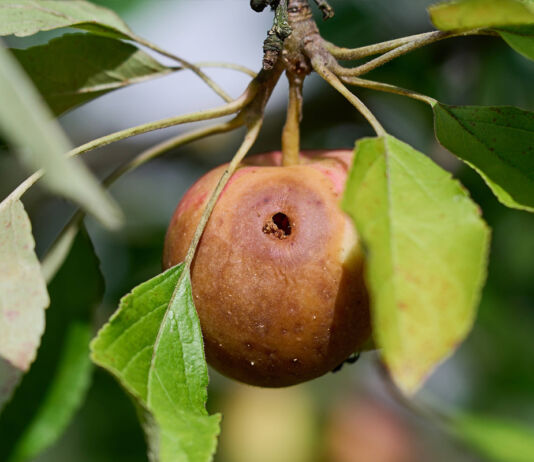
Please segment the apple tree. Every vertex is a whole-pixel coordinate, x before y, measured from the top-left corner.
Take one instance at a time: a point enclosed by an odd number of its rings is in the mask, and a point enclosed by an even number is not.
[[[221,427],[221,414],[208,412],[208,363],[228,376],[254,385],[279,387],[311,380],[362,356],[373,356],[392,394],[403,406],[492,462],[534,461],[534,430],[526,423],[466,410],[453,411],[414,397],[434,371],[462,345],[474,327],[490,260],[491,232],[481,209],[458,179],[428,156],[405,141],[359,97],[374,92],[395,94],[428,107],[437,142],[479,176],[502,206],[526,214],[534,212],[534,112],[511,105],[458,105],[456,101],[440,101],[440,90],[427,94],[369,77],[417,51],[461,38],[509,45],[524,60],[534,60],[534,2],[530,0],[447,0],[427,8],[434,30],[348,49],[323,38],[320,31],[354,19],[348,14],[336,14],[336,4],[323,0],[253,0],[230,5],[274,17],[263,44],[258,43],[258,70],[227,62],[192,63],[137,34],[112,10],[84,0],[0,0],[0,35],[12,42],[54,30],[51,41],[25,48],[0,47],[0,136],[29,175],[0,202],[0,413],[0,430],[20,418],[0,453],[8,462],[32,460],[57,441],[88,394],[94,364],[110,373],[133,402],[146,439],[149,460],[201,462],[213,460]],[[103,280],[84,219],[89,214],[107,229],[120,231],[126,215],[107,189],[120,178],[153,160],[193,142],[244,130],[233,158],[198,182],[184,197],[170,225],[165,246],[164,271],[137,285],[118,301],[115,313],[107,320],[95,320],[93,309],[103,298]],[[143,123],[74,146],[56,118],[112,91],[184,71],[191,72],[223,101],[214,107]],[[336,107],[345,104],[367,121],[373,135],[352,138],[353,151],[301,149],[301,128],[305,111],[304,81],[313,75],[331,89]],[[55,234],[53,244],[38,257],[24,198],[36,183],[77,206],[74,215]],[[195,126],[144,150],[100,180],[80,158],[106,145],[182,124]],[[250,156],[270,114],[265,108],[282,77],[288,82],[286,119],[278,139],[280,153]],[[213,66],[245,74],[251,79],[237,98],[230,96],[208,73]],[[35,371],[47,372],[46,383],[33,379]],[[409,71],[415,81],[419,70],[416,63]],[[481,75],[479,85],[492,75]]]

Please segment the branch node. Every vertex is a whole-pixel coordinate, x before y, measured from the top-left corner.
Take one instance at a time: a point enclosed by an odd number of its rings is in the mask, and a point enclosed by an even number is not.
[[[267,71],[273,69],[277,62],[284,45],[284,41],[292,34],[292,29],[289,23],[289,20],[287,0],[251,0],[251,7],[256,11],[261,12],[268,6],[275,10],[275,16],[272,28],[268,31],[268,35],[263,46],[264,55],[263,62],[263,69]]]
[[[272,28],[268,33],[268,35],[263,46],[264,55],[263,60],[263,69],[266,71],[272,70],[275,66],[278,60],[280,54],[283,48],[283,44],[284,42],[277,34]]]

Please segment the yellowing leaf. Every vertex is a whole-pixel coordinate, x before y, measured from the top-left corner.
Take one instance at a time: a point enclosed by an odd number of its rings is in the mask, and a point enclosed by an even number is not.
[[[23,462],[32,460],[58,440],[83,402],[90,384],[93,367],[89,357],[89,345],[93,331],[94,311],[102,300],[104,286],[97,258],[88,235],[82,227],[75,240],[71,251],[65,263],[49,286],[51,304],[46,313],[46,330],[42,338],[37,358],[10,402],[0,417],[0,431],[4,444],[0,445],[0,460],[10,462]]]
[[[367,279],[371,295],[374,338],[396,383],[407,393],[414,393],[438,364],[450,355],[469,332],[473,324],[482,285],[485,279],[489,232],[476,206],[459,183],[425,156],[407,145],[390,136],[362,140],[358,142],[354,164],[348,180],[342,207],[353,219],[368,252]]]
[[[431,6],[429,12],[433,23],[438,29],[447,31],[452,30],[463,30],[479,28],[488,28],[504,26],[523,25],[534,24],[534,1],[530,0],[456,0],[458,1],[446,2]]]
[[[34,243],[29,220],[21,201],[8,199],[0,203],[0,409],[10,397],[21,375],[28,370],[36,355],[44,329],[44,310],[50,304],[45,282],[40,270],[39,262],[34,252]]]

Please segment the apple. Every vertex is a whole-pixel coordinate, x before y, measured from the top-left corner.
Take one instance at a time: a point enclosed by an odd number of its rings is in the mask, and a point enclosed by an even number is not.
[[[368,298],[363,276],[364,259],[358,237],[350,220],[340,209],[339,203],[353,155],[352,151],[310,151],[302,154],[300,165],[282,167],[282,154],[276,152],[249,157],[230,179],[213,210],[198,247],[191,269],[191,276],[194,302],[200,319],[208,363],[223,374],[248,384],[267,387],[289,386],[318,377],[333,369],[369,341],[371,333]],[[194,184],[181,200],[169,225],[164,245],[163,266],[168,268],[183,261],[205,206],[225,168],[224,164],[209,172]]]
[[[330,462],[413,462],[425,460],[433,460],[433,457],[424,457],[414,437],[415,436],[409,422],[385,402],[371,396],[362,396],[361,390],[358,397],[347,397],[339,402],[329,414],[326,425],[326,459]]]

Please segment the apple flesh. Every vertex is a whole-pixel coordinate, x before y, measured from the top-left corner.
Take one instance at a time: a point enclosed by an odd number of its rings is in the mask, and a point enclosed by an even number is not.
[[[282,167],[280,152],[249,157],[231,178],[219,199],[204,231],[191,268],[193,296],[201,324],[207,361],[224,375],[252,385],[271,387],[289,386],[318,377],[338,366],[352,353],[361,349],[371,336],[368,299],[363,277],[363,257],[357,235],[350,220],[338,207],[353,155],[351,151],[313,151],[302,154],[300,165]],[[177,207],[168,229],[164,245],[163,266],[168,268],[183,261],[205,206],[225,168],[224,164],[209,172],[193,185]]]

